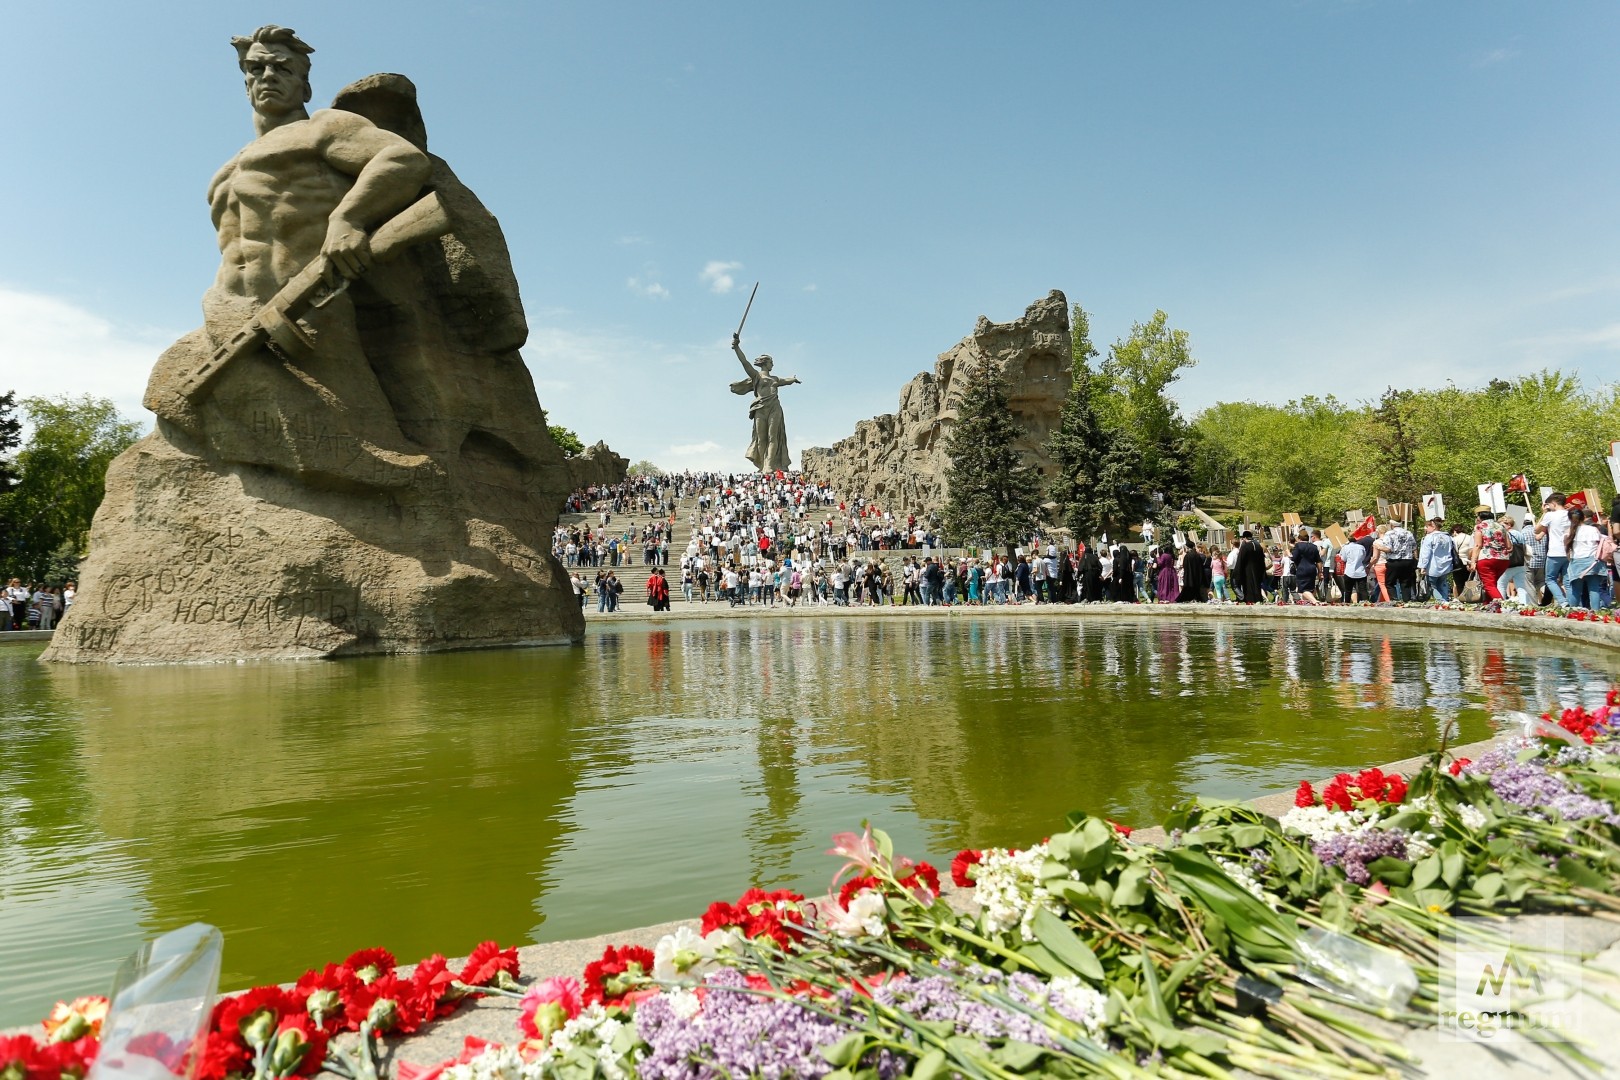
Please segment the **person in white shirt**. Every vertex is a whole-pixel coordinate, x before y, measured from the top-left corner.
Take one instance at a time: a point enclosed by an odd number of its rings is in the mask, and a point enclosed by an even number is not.
[[[1545,536],[1547,543],[1547,553],[1545,567],[1545,584],[1555,604],[1564,605],[1569,603],[1569,595],[1565,587],[1565,579],[1570,563],[1567,540],[1570,529],[1570,516],[1564,495],[1555,492],[1549,495],[1544,504],[1544,513],[1537,523],[1536,535]]]
[[[1595,524],[1596,514],[1572,508],[1568,513],[1569,526],[1565,546],[1569,553],[1568,588],[1571,606],[1592,609],[1603,595],[1602,585],[1608,572],[1599,558],[1602,543],[1602,534]]]

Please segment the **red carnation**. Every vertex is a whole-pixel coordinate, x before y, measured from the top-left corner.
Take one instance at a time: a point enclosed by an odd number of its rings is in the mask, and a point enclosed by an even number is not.
[[[951,879],[957,887],[966,888],[973,884],[973,868],[979,865],[982,860],[982,851],[975,849],[964,849],[956,855],[951,864]]]
[[[322,1069],[326,1057],[327,1035],[308,1015],[285,1016],[278,1028],[270,1059],[271,1073],[277,1076],[312,1076]]]
[[[1391,804],[1399,804],[1403,803],[1407,793],[1407,784],[1402,776],[1398,774],[1390,774],[1386,778],[1382,801]]]
[[[1452,776],[1458,776],[1462,773],[1463,769],[1472,763],[1472,759],[1464,757],[1454,760],[1449,767],[1449,771]]]
[[[625,946],[608,946],[600,959],[587,965],[584,970],[583,1000],[587,1004],[611,1005],[622,1001],[627,994],[649,978],[655,963],[654,953],[645,947],[629,945]]]
[[[369,982],[378,977],[392,973],[396,965],[394,955],[386,949],[378,947],[357,951],[345,960],[343,966],[348,967],[363,982]]]
[[[444,957],[439,954],[433,954],[419,963],[413,972],[407,992],[413,1008],[424,1017],[446,1016],[453,1012],[465,995],[454,987],[458,980],[455,974],[449,971]]]
[[[198,1067],[197,1080],[222,1080],[232,1074],[244,1073],[249,1070],[252,1056],[247,1047],[238,1039],[217,1030],[207,1033]]]
[[[1323,804],[1331,808],[1347,812],[1353,809],[1354,801],[1349,790],[1353,778],[1347,773],[1340,773],[1324,788],[1321,797]]]
[[[358,1031],[361,1025],[369,1019],[374,1036],[390,1032],[411,1033],[432,1016],[434,1003],[421,1001],[419,993],[413,993],[412,985],[391,972],[368,983],[353,980],[345,987],[342,995],[345,1027],[351,1031]]]
[[[743,918],[733,905],[722,901],[714,901],[701,918],[700,931],[704,936],[715,930],[739,925]]]
[[[916,863],[909,874],[899,879],[900,886],[920,902],[931,903],[939,894],[939,878],[937,870],[925,861]]]
[[[294,997],[303,1003],[304,1010],[329,1034],[337,1030],[344,1015],[343,990],[346,984],[359,982],[350,968],[328,963],[321,971],[311,969],[299,978],[293,991]]]
[[[1124,838],[1129,838],[1132,834],[1134,830],[1130,827],[1124,825],[1111,819],[1107,819],[1109,824],[1117,834]]]
[[[838,904],[847,910],[852,899],[863,889],[870,889],[876,891],[881,891],[881,882],[874,875],[863,875],[847,879],[840,889],[838,896]]]
[[[797,927],[804,923],[803,895],[789,890],[766,891],[754,887],[744,893],[734,906],[718,902],[712,904],[702,919],[701,928],[704,935],[715,929],[735,928],[751,939],[767,938],[787,949],[799,933]]]
[[[229,1037],[242,1040],[247,1046],[255,1049],[269,1039],[284,1016],[305,1012],[304,1001],[293,993],[276,986],[264,986],[251,989],[241,994],[221,1000],[215,1007],[211,1027]]]
[[[37,1047],[28,1070],[28,1080],[76,1080],[85,1076],[97,1055],[99,1042],[97,1038],[87,1035],[74,1040],[48,1043]]]
[[[519,963],[516,946],[502,950],[494,940],[482,942],[474,949],[460,975],[460,981],[469,986],[487,986],[502,973],[515,978],[519,972]]]
[[[1311,807],[1317,805],[1317,797],[1311,784],[1307,781],[1301,781],[1295,795],[1295,806],[1303,808]]]

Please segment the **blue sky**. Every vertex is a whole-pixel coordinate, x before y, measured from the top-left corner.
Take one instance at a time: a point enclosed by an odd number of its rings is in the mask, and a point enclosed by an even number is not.
[[[416,81],[431,143],[504,223],[532,327],[525,354],[552,420],[662,466],[744,466],[747,403],[725,387],[739,372],[727,346],[752,283],[762,281],[744,342],[805,382],[782,392],[794,452],[848,435],[857,420],[895,408],[900,386],[968,332],[978,314],[1007,321],[1054,287],[1086,307],[1104,347],[1161,307],[1190,336],[1199,364],[1175,389],[1188,414],[1222,399],[1280,401],[1310,393],[1372,399],[1386,386],[1471,385],[1558,365],[1593,386],[1620,381],[1619,5],[1608,3],[1256,2],[1246,3],[755,3],[29,4],[12,11],[0,135],[10,165],[0,172],[0,391],[106,394],[133,416],[156,353],[200,320],[198,302],[218,263],[203,193],[210,175],[253,134],[228,38],[269,21],[291,26],[314,45],[315,106],[362,74],[399,70]]]

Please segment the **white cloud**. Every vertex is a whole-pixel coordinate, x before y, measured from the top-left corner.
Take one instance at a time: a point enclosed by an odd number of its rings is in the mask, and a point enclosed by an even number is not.
[[[15,390],[19,398],[34,396],[52,397],[89,394],[111,399],[124,417],[149,423],[150,416],[140,404],[149,373],[160,353],[182,334],[177,331],[117,324],[68,300],[0,284],[0,392]]]
[[[709,261],[699,275],[699,280],[706,284],[713,293],[723,295],[731,292],[737,287],[733,272],[743,268],[743,263],[737,262]]]
[[[616,239],[615,243],[619,246],[636,246],[648,244],[650,241],[644,236],[636,234],[623,235]]]
[[[668,289],[659,282],[650,280],[644,282],[638,277],[632,276],[627,281],[627,287],[632,291],[644,297],[663,299],[668,299],[671,295]]]
[[[1519,50],[1505,47],[1498,47],[1476,55],[1473,61],[1473,66],[1479,68],[1501,64],[1517,56]]]
[[[818,291],[818,287],[816,283],[811,283],[804,286],[802,291],[812,293]]]
[[[721,449],[720,444],[710,440],[697,443],[673,445],[668,448],[668,452],[671,456],[685,458],[709,454]]]

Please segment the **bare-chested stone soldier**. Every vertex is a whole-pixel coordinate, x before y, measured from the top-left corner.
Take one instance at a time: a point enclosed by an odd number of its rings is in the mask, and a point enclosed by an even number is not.
[[[252,108],[255,136],[211,181],[207,191],[221,259],[203,300],[204,322],[165,350],[153,369],[145,401],[158,418],[153,430],[110,463],[76,599],[44,658],[54,662],[135,662],[329,656],[581,641],[585,624],[565,572],[550,550],[563,496],[588,484],[617,484],[629,462],[605,452],[565,460],[549,429],[521,350],[529,332],[507,245],[495,217],[430,147],[415,85],[401,73],[368,74],[341,87],[330,110],[308,112],[310,47],[285,28],[268,26],[232,42]]]
[[[367,234],[417,198],[432,169],[427,155],[403,138],[354,113],[329,108],[308,114],[310,47],[287,28],[269,25],[234,40],[258,135],[214,176],[207,191],[222,257],[215,284],[204,297],[205,326],[215,346],[228,339],[310,261],[324,257],[329,284],[362,277],[372,262]],[[387,486],[402,484],[427,461],[400,431],[388,398],[364,359],[347,296],[304,316],[318,343],[315,356],[296,364],[269,354],[222,376],[206,401],[175,402],[171,375],[160,363],[148,392],[148,405],[234,459]]]

